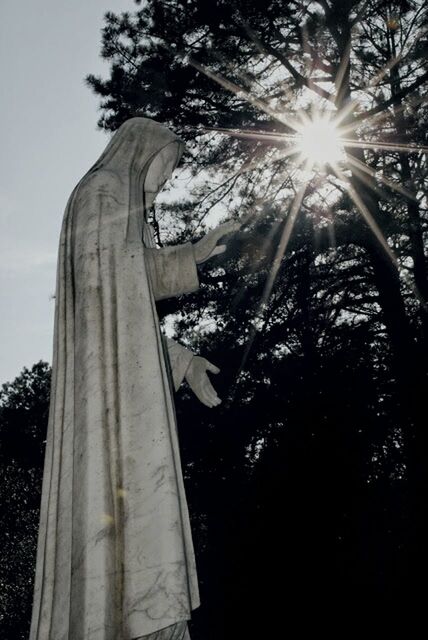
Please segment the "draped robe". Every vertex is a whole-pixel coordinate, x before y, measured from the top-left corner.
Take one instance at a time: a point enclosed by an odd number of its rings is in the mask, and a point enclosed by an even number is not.
[[[199,285],[192,243],[158,249],[153,247],[142,213],[143,182],[151,159],[168,144],[177,145],[177,162],[182,151],[176,136],[160,124],[144,118],[132,118],[120,127],[95,165],[84,176],[71,195],[64,214],[58,254],[51,395],[45,459],[30,640],[132,640],[186,620],[200,603],[194,552],[181,466],[168,354],[175,388],[179,385],[193,354],[161,335],[154,300],[194,291]]]

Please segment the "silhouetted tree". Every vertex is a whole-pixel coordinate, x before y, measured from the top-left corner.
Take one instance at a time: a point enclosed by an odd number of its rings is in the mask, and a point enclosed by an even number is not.
[[[29,369],[25,368],[13,382],[3,384],[0,393],[0,551],[0,636],[12,640],[23,640],[28,638],[33,593],[32,588],[34,574],[44,450],[44,442],[46,434],[49,399],[50,369],[47,363],[40,361]]]

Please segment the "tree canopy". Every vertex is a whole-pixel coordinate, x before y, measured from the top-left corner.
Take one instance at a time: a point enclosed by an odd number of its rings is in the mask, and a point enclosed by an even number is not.
[[[47,363],[39,362],[29,369],[25,368],[13,382],[3,384],[0,393],[0,546],[2,550],[0,562],[0,627],[1,637],[13,640],[28,639],[33,591],[32,586],[35,563],[44,449],[49,402],[50,368]]]

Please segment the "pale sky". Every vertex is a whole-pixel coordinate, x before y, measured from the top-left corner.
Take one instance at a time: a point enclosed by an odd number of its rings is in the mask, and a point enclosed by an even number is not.
[[[1,151],[0,156],[0,302],[0,384],[16,377],[24,366],[30,367],[41,358],[51,363],[52,351],[55,278],[58,240],[65,205],[74,186],[101,153],[109,138],[96,127],[99,100],[84,84],[84,77],[89,73],[107,75],[108,67],[99,57],[103,16],[106,11],[133,11],[136,5],[130,0],[49,0],[31,1],[2,0],[0,12],[0,72],[2,92],[0,126]]]

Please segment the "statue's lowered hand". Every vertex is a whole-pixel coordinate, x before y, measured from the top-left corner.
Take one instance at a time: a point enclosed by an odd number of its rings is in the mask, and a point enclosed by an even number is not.
[[[207,370],[215,374],[219,373],[220,369],[201,356],[194,356],[191,361],[185,374],[185,378],[193,392],[202,403],[211,408],[220,404],[221,401],[211,383],[207,374]]]
[[[199,264],[204,262],[210,258],[216,255],[224,252],[226,248],[226,244],[217,245],[219,239],[228,234],[239,229],[241,224],[235,221],[231,221],[226,223],[221,224],[217,227],[209,232],[200,240],[193,244],[194,255],[196,263]]]

